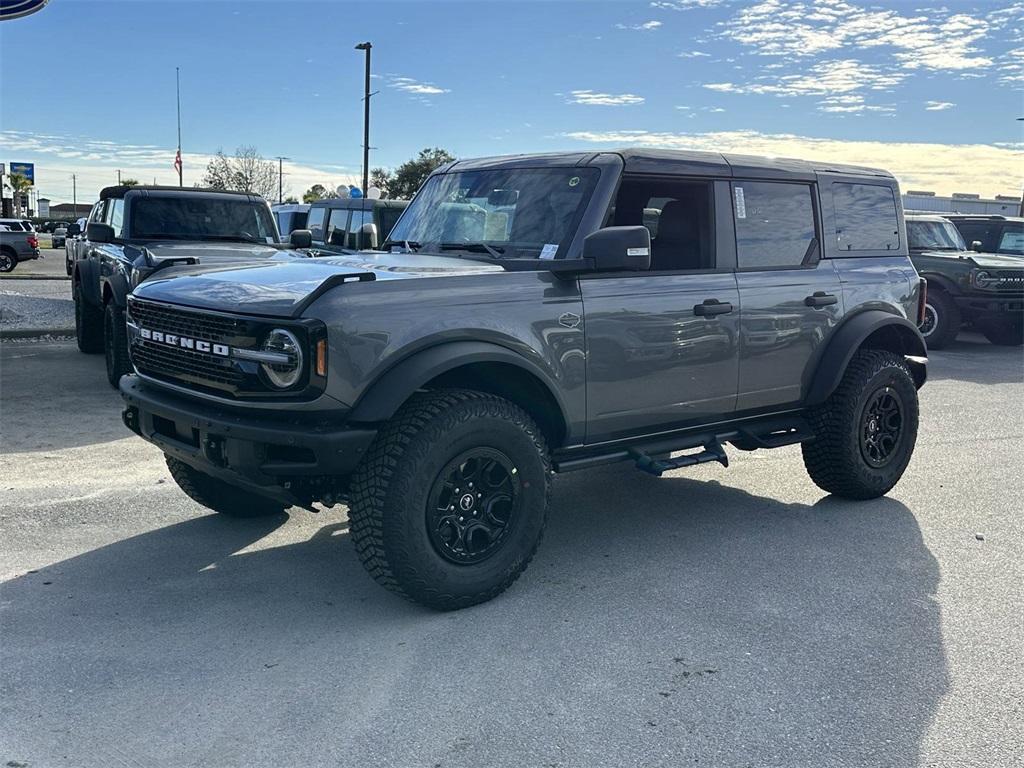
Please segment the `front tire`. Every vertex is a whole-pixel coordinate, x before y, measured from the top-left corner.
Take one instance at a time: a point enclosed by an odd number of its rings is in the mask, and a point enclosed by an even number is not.
[[[358,556],[369,573],[382,586],[406,598],[438,610],[459,609],[489,600],[506,590],[526,568],[539,545],[546,522],[551,472],[545,440],[532,418],[515,404],[494,395],[464,390],[442,390],[415,395],[382,429],[353,477],[349,507],[350,531]]]
[[[112,298],[105,306],[104,315],[104,345],[107,379],[112,387],[117,388],[121,377],[131,372],[128,355],[127,334],[124,313],[116,304]]]
[[[103,351],[104,347],[104,316],[102,310],[88,303],[83,297],[80,282],[76,281],[73,284],[73,296],[75,307],[76,340],[79,350],[84,353],[93,354]]]
[[[1024,342],[1024,322],[1004,321],[985,324],[981,326],[981,330],[990,343],[1000,346],[1022,346]]]
[[[902,356],[882,350],[861,350],[852,358],[838,387],[825,403],[811,410],[808,415],[816,438],[802,445],[804,464],[813,482],[827,492],[849,499],[872,499],[884,495],[897,483],[909,463],[916,441],[919,414],[917,392],[910,370]]]
[[[928,348],[937,350],[946,347],[955,340],[962,324],[961,314],[955,302],[949,294],[939,289],[929,290],[926,300],[924,322],[919,326]]]
[[[165,455],[166,463],[172,477],[183,492],[200,505],[229,517],[242,518],[255,518],[281,514],[285,508],[283,504],[268,498],[231,485],[218,479],[205,474],[181,461]]]

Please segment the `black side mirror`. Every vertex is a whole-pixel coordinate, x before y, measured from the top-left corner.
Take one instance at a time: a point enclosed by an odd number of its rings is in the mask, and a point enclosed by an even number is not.
[[[66,234],[71,237],[81,235],[81,227],[76,223],[71,223],[67,228]]]
[[[379,239],[378,230],[376,224],[368,222],[363,224],[360,228],[358,235],[358,248],[361,250],[377,250],[379,243]]]
[[[584,240],[582,258],[592,261],[595,271],[625,270],[640,271],[649,269],[651,260],[651,243],[649,230],[643,226],[617,226],[599,230],[588,235]]]
[[[114,229],[110,225],[98,222],[91,222],[87,224],[87,237],[91,242],[98,243],[109,243],[114,241],[115,237]]]
[[[977,240],[971,241],[970,250],[977,252],[982,252],[983,245],[981,241]]]
[[[312,234],[310,230],[306,229],[296,229],[291,232],[289,236],[289,241],[295,248],[310,248],[312,245]]]

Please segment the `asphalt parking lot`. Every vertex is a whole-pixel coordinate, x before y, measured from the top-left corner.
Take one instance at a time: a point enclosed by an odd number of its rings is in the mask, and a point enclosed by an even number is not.
[[[316,515],[298,509],[279,519],[233,522],[208,513],[176,490],[156,448],[130,435],[119,422],[119,396],[104,381],[102,356],[81,356],[71,342],[0,344],[3,470],[0,561],[0,764],[37,766],[685,766],[1010,766],[1023,754],[1024,671],[1021,542],[1024,537],[1024,359],[1019,349],[995,348],[969,336],[932,358],[929,383],[922,393],[922,427],[914,462],[890,497],[862,504],[827,498],[806,478],[797,448],[732,455],[731,469],[709,464],[656,479],[622,466],[557,477],[550,524],[537,558],[512,590],[488,604],[449,615],[429,612],[382,591],[364,573],[350,547],[343,507]]]

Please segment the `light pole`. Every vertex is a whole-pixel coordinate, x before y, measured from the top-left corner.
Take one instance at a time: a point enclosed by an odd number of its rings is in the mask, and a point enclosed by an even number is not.
[[[364,101],[364,126],[363,149],[363,168],[362,191],[365,198],[368,190],[369,136],[370,107],[371,53],[372,43],[368,41],[356,45],[354,49],[365,51],[365,78]]]
[[[279,204],[283,202],[283,160],[290,160],[290,158],[285,156],[278,156],[275,158],[279,160]]]

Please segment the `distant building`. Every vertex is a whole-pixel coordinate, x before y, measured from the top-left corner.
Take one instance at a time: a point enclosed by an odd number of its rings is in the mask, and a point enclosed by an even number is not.
[[[1011,216],[1022,216],[1022,198],[997,194],[994,198],[982,198],[979,194],[963,193],[956,193],[948,197],[937,196],[935,192],[909,190],[902,196],[904,209],[908,211],[921,211],[975,214],[997,214]]]
[[[69,219],[74,219],[88,215],[92,207],[93,203],[81,203],[76,205],[71,203],[62,203],[49,206],[50,215],[54,218]]]

